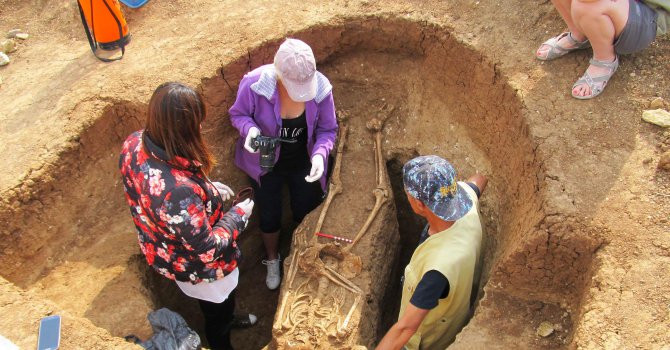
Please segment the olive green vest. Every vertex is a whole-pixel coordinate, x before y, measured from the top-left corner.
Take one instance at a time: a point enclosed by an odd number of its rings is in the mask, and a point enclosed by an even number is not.
[[[425,273],[435,269],[447,277],[450,288],[447,298],[441,299],[436,307],[429,311],[415,334],[406,345],[406,349],[436,349],[443,350],[453,341],[456,335],[466,323],[470,308],[470,299],[474,280],[478,282],[480,250],[483,235],[478,210],[478,200],[476,194],[466,183],[458,182],[460,186],[466,190],[473,203],[472,209],[463,217],[455,222],[449,229],[432,235],[418,246],[405,270],[400,315],[402,316],[419,282]]]
[[[642,0],[643,4],[644,3],[653,9],[658,13],[657,24],[657,35],[666,34],[670,29],[670,0]]]

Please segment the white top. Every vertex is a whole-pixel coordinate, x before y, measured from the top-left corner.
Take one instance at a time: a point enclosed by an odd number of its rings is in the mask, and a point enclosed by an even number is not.
[[[238,285],[239,273],[239,269],[237,268],[229,274],[220,279],[213,282],[202,282],[195,285],[189,282],[176,281],[179,288],[187,295],[194,298],[215,303],[220,303],[226,300],[230,294]]]

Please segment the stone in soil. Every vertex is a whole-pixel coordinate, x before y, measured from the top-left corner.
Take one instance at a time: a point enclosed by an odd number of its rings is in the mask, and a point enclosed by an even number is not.
[[[658,163],[658,169],[667,170],[665,171],[670,171],[670,151],[666,151],[666,152],[662,154]]]
[[[0,52],[0,66],[3,66],[9,64],[10,60],[8,56],[4,53]]]
[[[8,31],[6,35],[7,38],[12,38],[16,37],[17,34],[22,33],[22,30],[20,29],[13,29],[9,31]]]
[[[14,39],[9,39],[2,41],[0,44],[0,52],[2,52],[6,54],[12,53],[12,52],[16,51],[16,43]]]
[[[554,328],[553,324],[550,323],[545,321],[540,324],[537,329],[536,334],[541,337],[547,337],[554,333]]]
[[[661,97],[655,97],[650,103],[650,109],[662,109],[664,106],[665,102],[663,98]]]
[[[646,121],[662,127],[670,127],[670,112],[662,109],[657,109],[655,110],[647,110],[643,112],[642,118]]]
[[[25,33],[19,33],[14,36],[19,39],[25,40],[29,38],[29,34]]]

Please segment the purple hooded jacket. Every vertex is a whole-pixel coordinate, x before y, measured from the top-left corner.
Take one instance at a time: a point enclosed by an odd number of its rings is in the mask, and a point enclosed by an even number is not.
[[[260,184],[260,176],[265,174],[260,167],[260,153],[250,153],[244,149],[244,142],[250,127],[257,127],[260,131],[261,135],[278,137],[281,127],[280,103],[274,66],[270,64],[262,66],[246,74],[242,79],[239,86],[236,100],[229,112],[232,125],[239,130],[240,134],[236,147],[235,156],[235,164]],[[320,180],[322,189],[326,191],[326,172],[328,168],[328,156],[332,149],[335,141],[338,127],[336,118],[331,84],[323,74],[317,71],[317,96],[312,100],[305,102],[305,110],[307,125],[307,146],[310,159],[317,153],[324,158],[324,173]],[[280,144],[276,149],[277,160],[280,150]]]

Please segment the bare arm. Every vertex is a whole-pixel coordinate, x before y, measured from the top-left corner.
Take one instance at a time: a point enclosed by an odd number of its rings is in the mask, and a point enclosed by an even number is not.
[[[467,179],[467,183],[468,182],[475,184],[480,191],[480,195],[483,194],[488,182],[488,179],[483,175],[478,173],[474,175]]]
[[[409,303],[402,317],[392,326],[376,348],[376,350],[397,350],[402,348],[416,332],[425,317],[430,310],[420,309]]]

